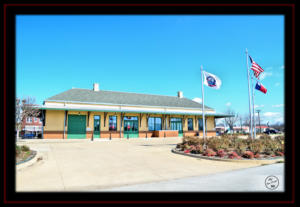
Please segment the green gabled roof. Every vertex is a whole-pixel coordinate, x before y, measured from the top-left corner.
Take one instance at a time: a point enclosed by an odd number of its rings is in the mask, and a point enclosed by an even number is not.
[[[202,105],[190,99],[184,98],[179,98],[175,96],[152,95],[148,94],[132,93],[125,92],[107,91],[101,90],[97,91],[86,89],[71,89],[51,97],[44,101],[53,101],[72,102],[102,104],[126,105],[141,106],[147,106],[170,107],[178,107],[185,108],[202,109]],[[205,110],[213,110],[212,108],[205,106]]]

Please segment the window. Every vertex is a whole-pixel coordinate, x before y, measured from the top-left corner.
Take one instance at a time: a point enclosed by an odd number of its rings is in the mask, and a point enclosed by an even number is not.
[[[193,119],[192,118],[188,118],[188,131],[193,131],[194,130],[193,127]]]
[[[178,122],[183,120],[180,118],[171,118],[171,120],[169,121],[174,122],[178,121]]]
[[[125,120],[138,120],[138,117],[129,116],[125,116],[124,119]]]
[[[148,122],[148,130],[151,131],[155,131],[160,130],[162,129],[162,125],[161,118],[159,117],[149,117]]]
[[[204,119],[200,118],[198,120],[198,129],[199,131],[203,131],[203,120]],[[205,120],[206,130],[207,128],[207,121],[206,120],[208,119],[205,119]]]
[[[117,131],[117,116],[109,116],[109,131]]]
[[[32,123],[32,121],[31,117],[27,117],[26,119],[26,123]]]
[[[37,118],[35,116],[34,121],[35,122],[37,122]]]

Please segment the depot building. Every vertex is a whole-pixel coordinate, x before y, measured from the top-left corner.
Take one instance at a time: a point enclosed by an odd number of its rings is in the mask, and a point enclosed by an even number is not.
[[[50,139],[54,138],[61,139],[70,139],[129,138],[172,137],[195,136],[199,135],[202,136],[203,131],[202,108],[202,104],[187,98],[183,97],[183,93],[179,91],[176,96],[152,95],[146,94],[110,91],[106,91],[99,89],[99,84],[95,83],[92,89],[81,89],[73,88],[51,97],[45,100],[42,106],[40,106],[43,122],[43,139]],[[227,117],[227,115],[218,113],[212,108],[205,106],[205,114],[206,130],[207,136],[216,136],[215,119]]]

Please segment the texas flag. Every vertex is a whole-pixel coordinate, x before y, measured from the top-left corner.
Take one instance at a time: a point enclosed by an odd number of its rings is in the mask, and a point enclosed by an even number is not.
[[[261,83],[257,82],[255,88],[256,89],[266,94],[267,90]]]

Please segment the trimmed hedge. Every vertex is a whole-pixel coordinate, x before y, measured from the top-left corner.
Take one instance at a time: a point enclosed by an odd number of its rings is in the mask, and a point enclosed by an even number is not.
[[[239,138],[235,135],[224,135],[220,137],[215,137],[207,138],[207,148],[205,151],[203,148],[204,141],[203,138],[195,137],[184,137],[182,143],[177,144],[176,148],[186,153],[201,154],[208,156],[213,156],[233,158],[239,159],[241,157],[249,159],[258,158],[268,156],[284,156],[284,136],[278,136],[273,139],[268,135],[263,135],[258,139],[250,139],[252,138],[244,139]]]

